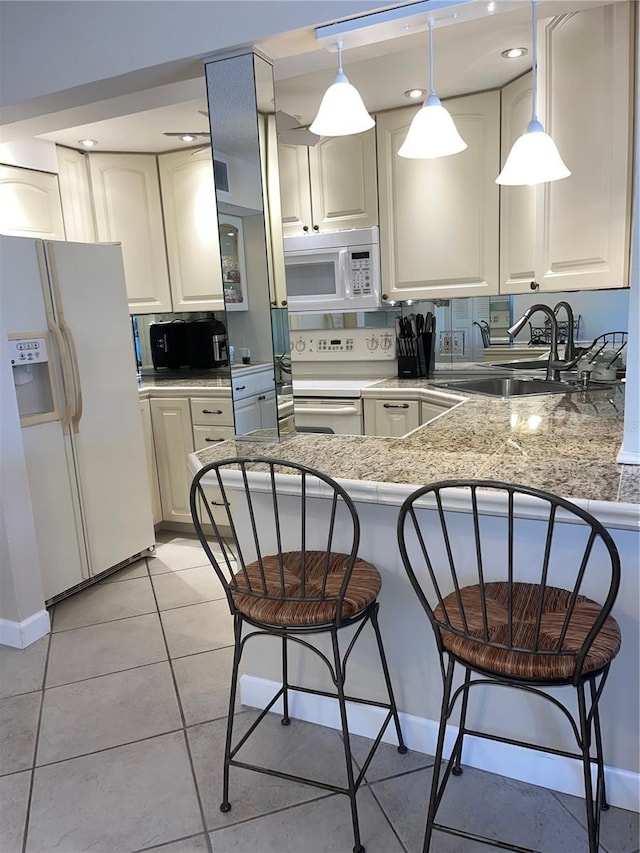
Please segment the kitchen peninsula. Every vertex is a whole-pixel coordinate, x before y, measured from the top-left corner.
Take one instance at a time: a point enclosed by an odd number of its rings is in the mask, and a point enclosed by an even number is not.
[[[357,503],[361,524],[360,556],[375,563],[383,576],[380,621],[407,743],[411,749],[433,753],[441,692],[439,668],[432,632],[406,577],[396,543],[397,514],[404,497],[420,484],[448,478],[498,479],[536,487],[566,496],[595,514],[612,533],[622,560],[622,581],[614,612],[622,630],[623,648],[613,664],[601,706],[608,791],[612,804],[632,809],[637,808],[639,738],[638,713],[637,683],[640,645],[638,631],[640,509],[639,468],[616,464],[623,428],[624,385],[562,394],[503,400],[465,393],[464,401],[430,423],[401,438],[299,434],[278,443],[227,441],[190,456],[191,471],[217,459],[242,455],[273,456],[316,467],[338,480]],[[528,697],[493,691],[476,704],[471,725],[491,732],[493,720],[500,719],[504,734],[573,751],[572,735],[553,707],[543,707]],[[581,768],[571,760],[505,746],[500,751],[471,738],[463,763],[582,796]],[[248,644],[243,660],[242,703],[264,708],[281,678],[274,657],[256,644]],[[352,692],[382,698],[369,676],[372,650],[364,643],[354,648],[349,671]],[[326,678],[304,651],[294,650],[291,665],[310,687],[328,689]],[[367,388],[366,394],[406,395],[408,391],[434,390],[434,382],[385,380]],[[330,726],[335,724],[334,709],[320,698],[310,705],[295,705],[292,715]],[[539,519],[529,516],[518,521],[522,538],[534,548],[540,537]],[[374,725],[354,710],[349,723],[355,733],[370,736]],[[281,505],[296,491],[297,476],[284,476],[278,483]],[[504,510],[488,494],[479,502],[482,516],[500,516]],[[254,473],[256,506],[266,485],[264,475]],[[571,537],[570,525],[565,525],[564,535]]]

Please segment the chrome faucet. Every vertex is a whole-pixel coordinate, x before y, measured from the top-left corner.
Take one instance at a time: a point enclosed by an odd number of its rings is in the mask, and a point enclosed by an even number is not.
[[[544,312],[548,317],[551,331],[550,352],[549,358],[547,364],[546,379],[560,381],[560,368],[563,364],[559,362],[557,339],[558,333],[557,319],[553,309],[545,304],[539,303],[528,308],[519,320],[510,327],[506,332],[512,337],[517,336],[524,327],[530,318],[535,312],[540,311]]]

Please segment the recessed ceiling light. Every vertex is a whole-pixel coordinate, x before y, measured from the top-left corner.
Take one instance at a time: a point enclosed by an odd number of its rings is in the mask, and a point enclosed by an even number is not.
[[[197,139],[193,135],[187,134],[180,136],[180,140],[186,143],[195,141]]]
[[[415,100],[423,98],[426,94],[426,90],[419,88],[412,88],[404,92],[405,97]]]
[[[90,148],[94,147],[98,144],[98,140],[88,139],[82,139],[78,141],[79,144],[86,148]]]
[[[515,47],[506,50],[501,53],[501,56],[508,59],[512,59],[519,58],[526,55],[529,51],[523,47]]]

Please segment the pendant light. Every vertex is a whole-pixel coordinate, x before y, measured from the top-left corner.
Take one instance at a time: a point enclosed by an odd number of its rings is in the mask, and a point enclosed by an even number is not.
[[[338,54],[338,72],[333,84],[328,88],[323,97],[317,114],[309,129],[312,133],[322,136],[344,136],[358,133],[371,129],[375,124],[375,120],[368,112],[357,89],[349,82],[342,69],[342,52],[343,42],[339,40],[337,44]]]
[[[412,159],[432,159],[451,155],[465,150],[468,146],[461,137],[450,114],[442,105],[434,90],[433,81],[433,20],[429,19],[429,94],[423,106],[413,119],[404,142],[398,151],[399,156]]]
[[[536,0],[532,0],[532,117],[523,135],[518,138],[512,147],[503,169],[496,179],[496,183],[503,185],[533,185],[567,178],[571,173],[564,163],[552,138],[546,133],[536,114],[537,86],[537,45]]]

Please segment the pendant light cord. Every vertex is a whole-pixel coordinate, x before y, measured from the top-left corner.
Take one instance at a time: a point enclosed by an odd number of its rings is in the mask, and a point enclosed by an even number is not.
[[[532,122],[538,122],[537,111],[537,25],[536,4],[537,0],[532,0],[532,118]]]
[[[338,59],[338,75],[342,75],[344,74],[342,66],[342,57],[343,41],[339,40],[337,43]]]
[[[429,29],[429,95],[434,97],[435,93],[433,82],[433,29],[434,23],[433,19],[429,19],[428,25]]]

